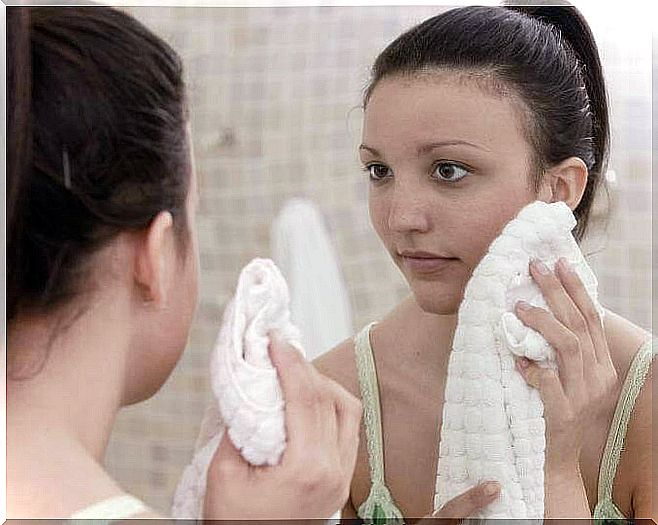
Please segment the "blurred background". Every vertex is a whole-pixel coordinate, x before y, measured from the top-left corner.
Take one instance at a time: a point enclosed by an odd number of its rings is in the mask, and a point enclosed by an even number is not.
[[[198,219],[201,260],[200,303],[188,348],[167,384],[153,399],[121,412],[107,452],[108,468],[124,487],[167,515],[178,479],[190,458],[209,395],[208,361],[226,303],[232,295],[241,268],[255,256],[272,257],[272,248],[284,254],[295,246],[282,247],[275,239],[289,238],[289,228],[307,227],[305,235],[330,241],[323,262],[336,280],[331,304],[341,304],[341,330],[327,335],[337,341],[372,320],[378,319],[407,294],[406,286],[370,227],[367,210],[367,181],[355,155],[360,133],[360,100],[374,57],[403,30],[447,8],[435,6],[313,7],[123,7],[178,49],[184,61],[190,90],[193,136],[201,199]],[[612,154],[608,178],[612,205],[607,232],[603,227],[605,198],[596,209],[600,211],[584,250],[599,277],[602,304],[649,330],[651,326],[651,32],[636,21],[641,14],[620,11],[615,5],[575,1],[591,23],[601,51],[608,83],[612,116]],[[307,198],[313,205],[305,210],[313,220],[296,226],[279,213],[292,198]],[[298,245],[311,258],[312,249]],[[329,348],[312,348],[316,354]]]

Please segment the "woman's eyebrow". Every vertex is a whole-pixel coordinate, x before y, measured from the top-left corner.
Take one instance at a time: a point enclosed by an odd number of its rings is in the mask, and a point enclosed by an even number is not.
[[[467,141],[461,140],[445,140],[447,141],[434,142],[422,145],[417,148],[417,152],[419,156],[429,153],[433,150],[441,147],[452,146],[466,146],[489,152],[490,150],[487,148]]]
[[[442,147],[461,145],[459,146],[466,146],[485,151],[490,152],[491,150],[485,147],[463,140],[447,140],[445,141],[434,142],[421,145],[417,148],[417,152],[418,156],[424,155],[431,152],[433,150]],[[361,143],[358,150],[364,150],[380,158],[381,154],[374,148]]]
[[[371,147],[364,144],[362,144],[359,146],[359,150],[363,150],[367,151],[375,156],[380,157],[381,157],[381,155],[376,149]]]

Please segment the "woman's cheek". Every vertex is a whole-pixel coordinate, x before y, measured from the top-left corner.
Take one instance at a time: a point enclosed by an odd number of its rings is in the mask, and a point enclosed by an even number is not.
[[[496,206],[483,210],[483,216],[487,218],[487,221],[482,221],[472,233],[474,241],[478,243],[480,255],[478,260],[482,258],[487,252],[494,239],[498,237],[506,225],[515,218],[523,207],[534,200],[524,195],[520,195],[515,199],[506,199],[501,197]]]
[[[462,241],[465,245],[466,251],[464,255],[465,262],[473,269],[487,253],[489,247],[495,238],[499,235],[503,228],[516,214],[512,209],[506,209],[502,210],[498,208],[486,209],[481,208],[477,216],[473,216],[472,219],[468,224],[464,224],[462,230],[457,232]]]
[[[373,197],[372,194],[369,198],[369,214],[371,223],[375,231],[384,244],[388,247],[387,237],[386,218],[387,215],[385,203],[381,197]]]

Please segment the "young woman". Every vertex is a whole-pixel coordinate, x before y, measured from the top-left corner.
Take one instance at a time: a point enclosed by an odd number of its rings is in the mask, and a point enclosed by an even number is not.
[[[159,517],[141,502],[125,493],[101,465],[117,411],[123,406],[142,401],[155,393],[168,377],[186,345],[197,299],[197,257],[195,214],[198,199],[188,131],[185,93],[180,60],[171,48],[128,15],[109,8],[8,8],[7,12],[8,42],[7,290],[8,366],[7,391],[7,513],[9,518],[98,518]],[[329,516],[346,501],[356,456],[360,410],[359,401],[334,382],[322,376],[287,345],[275,344],[271,350],[287,403],[288,446],[279,466],[261,469],[248,466],[227,439],[222,442],[209,470],[205,514],[208,519],[316,518]]]
[[[579,221],[574,233],[579,241],[586,231],[593,199],[604,178],[608,154],[609,130],[605,87],[597,48],[586,22],[576,10],[566,6],[536,8],[470,7],[453,9],[426,21],[400,36],[377,57],[364,101],[364,128],[359,154],[370,182],[369,206],[372,225],[409,284],[412,295],[376,324],[367,326],[354,340],[347,341],[317,361],[318,368],[357,395],[365,391],[363,431],[350,500],[343,513],[352,517],[370,495],[385,516],[423,517],[432,512],[447,363],[464,287],[492,241],[523,206],[535,200],[566,202]],[[539,389],[545,408],[547,435],[545,474],[545,517],[657,518],[651,507],[651,378],[647,370],[652,358],[651,334],[608,310],[602,323],[577,277],[561,264],[554,273],[533,263],[529,269],[551,309],[516,307],[519,319],[542,334],[558,353],[559,375],[519,361],[519,370],[530,385]],[[464,517],[498,497],[483,483],[463,495],[465,514],[448,505],[437,515]],[[376,370],[357,369],[354,353],[364,359],[372,353]],[[377,411],[381,410],[382,428],[376,426]]]

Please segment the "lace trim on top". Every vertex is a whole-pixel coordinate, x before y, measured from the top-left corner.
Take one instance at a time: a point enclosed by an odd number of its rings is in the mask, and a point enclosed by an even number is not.
[[[615,411],[601,462],[598,485],[598,500],[592,516],[596,519],[627,519],[614,502],[612,498],[613,483],[618,466],[630,417],[638,395],[643,385],[653,358],[658,350],[656,339],[652,339],[642,345],[634,357],[626,377]]]
[[[355,338],[354,342],[356,363],[363,407],[363,414],[371,482],[371,488],[367,498],[359,507],[357,514],[366,525],[395,524],[400,524],[404,523],[402,514],[395,504],[389,490],[386,486],[384,474],[384,458],[380,402],[376,369],[370,339],[370,330],[375,323],[371,323],[362,330]]]

